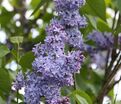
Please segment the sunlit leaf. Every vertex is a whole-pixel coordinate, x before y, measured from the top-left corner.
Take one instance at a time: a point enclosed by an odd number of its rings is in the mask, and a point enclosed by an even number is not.
[[[32,63],[34,59],[34,56],[32,52],[28,52],[23,56],[21,57],[20,61],[20,65],[21,65],[24,72],[28,69],[32,69]]]
[[[121,14],[121,0],[117,0],[117,6]]]
[[[4,100],[0,97],[0,103],[2,104],[6,104]]]
[[[9,92],[11,87],[11,80],[9,74],[7,70],[3,68],[1,68],[0,71],[0,89],[4,94],[5,92],[6,97]]]
[[[3,57],[9,53],[10,51],[5,45],[1,45],[0,43],[0,58]]]
[[[23,42],[23,36],[13,36],[15,37],[11,37],[10,40],[13,44],[14,43],[18,44]]]
[[[50,1],[51,0],[41,0],[38,5],[37,5],[35,9],[32,13],[31,16],[36,13],[41,6]]]
[[[87,14],[91,14],[99,17],[103,20],[106,21],[106,8],[105,1],[103,0],[86,0],[86,5],[83,7],[82,12],[86,12]]]
[[[76,99],[78,103],[79,104],[92,104],[92,101],[89,95],[85,92],[81,90],[74,90],[76,91],[72,92],[71,96],[74,96]]]
[[[112,30],[108,25],[108,24],[100,19],[98,19],[97,26],[98,29],[103,32],[112,32]]]
[[[0,26],[5,27],[9,24],[11,20],[14,15],[14,12],[10,12],[8,11],[3,7],[1,8],[0,9],[0,13],[1,11],[0,16]]]

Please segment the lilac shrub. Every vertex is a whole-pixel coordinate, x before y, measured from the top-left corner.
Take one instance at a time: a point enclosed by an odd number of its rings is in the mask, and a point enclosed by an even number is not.
[[[61,94],[61,88],[65,86],[70,86],[74,85],[74,83],[73,74],[79,72],[82,63],[84,58],[82,51],[84,47],[82,36],[79,30],[79,28],[84,28],[86,24],[86,20],[84,16],[80,16],[79,11],[79,7],[83,5],[85,1],[83,0],[54,0],[55,5],[55,9],[57,13],[59,18],[55,18],[51,20],[50,25],[47,26],[46,31],[47,35],[44,41],[44,44],[38,43],[33,49],[33,51],[36,57],[33,63],[32,62],[33,70],[34,71],[26,73],[26,79],[24,79],[25,93],[25,102],[28,104],[39,104],[42,98],[44,97],[45,99],[45,103],[48,104],[70,104],[68,97],[62,97]],[[72,47],[76,50],[65,52],[65,45],[67,45],[72,48]],[[22,82],[23,78],[19,81],[17,77],[16,81],[18,82]],[[15,83],[16,86],[20,84],[19,83]],[[19,74],[18,77],[20,77],[21,78]],[[16,87],[15,87],[15,88],[19,89]]]

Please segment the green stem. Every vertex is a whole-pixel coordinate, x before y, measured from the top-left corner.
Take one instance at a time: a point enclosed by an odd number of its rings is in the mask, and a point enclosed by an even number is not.
[[[76,90],[77,89],[76,84],[76,74],[73,74],[74,84],[74,90]],[[78,104],[76,100],[75,102],[77,104]]]
[[[17,104],[19,104],[18,99],[18,95],[19,93],[17,89]]]
[[[19,53],[19,49],[20,47],[18,42],[17,45],[17,72],[19,72],[19,57],[20,57]],[[18,96],[19,92],[17,89],[17,104],[19,104],[18,100]]]

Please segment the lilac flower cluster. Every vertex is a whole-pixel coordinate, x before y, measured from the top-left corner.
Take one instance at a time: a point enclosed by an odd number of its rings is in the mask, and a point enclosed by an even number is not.
[[[105,67],[106,59],[107,50],[109,50],[113,48],[114,41],[114,37],[113,37],[112,33],[104,32],[104,33],[97,31],[94,30],[93,32],[89,33],[89,36],[88,34],[87,39],[92,41],[94,42],[96,46],[87,45],[86,43],[85,48],[85,50],[89,53],[90,59],[90,63],[91,65],[95,65],[97,67],[95,68],[103,69]]]
[[[106,60],[107,56],[106,57],[107,53],[106,51],[100,51],[96,53],[90,54],[91,58],[91,60],[90,60],[92,65],[95,65],[95,68],[102,69],[104,69],[106,64]]]
[[[119,32],[118,36],[114,36],[112,33],[108,32],[102,32],[96,31],[94,30],[93,32],[89,33],[89,35],[87,37],[88,40],[91,40],[96,43],[96,45],[95,49],[98,50],[109,50],[114,48],[115,46],[115,40],[117,43],[117,45],[120,49],[121,43],[121,36]],[[85,50],[88,51],[93,51],[94,53],[94,46],[92,49],[92,46],[86,44],[85,46]]]
[[[91,64],[95,63],[94,64],[98,67],[97,68],[103,69],[105,67],[106,63],[107,54],[109,53],[106,53],[110,50],[111,51],[114,47],[115,49],[115,37],[112,33],[104,32],[105,33],[97,31],[94,31],[90,33],[89,34],[87,37],[87,39],[92,41],[95,42],[96,46],[93,46],[85,44],[85,50],[89,53],[91,60]],[[121,43],[121,38],[120,33],[117,40],[118,44],[118,47],[117,48],[119,47],[120,49]]]
[[[22,73],[22,71],[20,71],[17,75],[16,77],[16,81],[15,81],[13,86],[16,90],[20,90],[25,84],[24,77]]]
[[[108,33],[106,32],[104,33],[96,31],[94,31],[88,35],[88,39],[94,41],[96,43],[97,47],[102,48],[100,49],[105,49],[112,48],[114,43],[114,38],[112,34],[113,33]]]
[[[67,38],[68,38],[67,40],[68,44],[69,44],[74,47],[82,50],[84,47],[82,36],[78,28],[82,28],[86,26],[87,22],[86,24],[86,18],[84,16],[80,16],[79,11],[79,7],[83,5],[84,5],[85,1],[86,0],[53,0],[55,1],[56,9],[57,12],[61,19],[60,20],[61,23],[64,27],[67,34]]]
[[[84,47],[81,32],[80,34],[79,28],[85,27],[86,23],[86,20],[84,16],[80,16],[79,11],[79,7],[83,5],[84,4],[84,0],[54,0],[57,13],[58,13],[59,19],[52,19],[50,25],[47,26],[46,31],[47,35],[44,41],[44,44],[39,43],[33,48],[33,52],[34,52],[36,57],[33,63],[32,64],[34,70],[31,72],[27,73],[25,83],[25,102],[28,104],[39,104],[42,98],[44,97],[45,99],[46,104],[70,104],[68,98],[66,97],[61,97],[61,91],[60,91],[63,86],[69,86],[74,84],[73,75],[73,74],[78,72],[80,70],[84,57],[81,51]],[[65,45],[71,46],[72,47],[77,49],[74,51],[69,51],[65,53]]]

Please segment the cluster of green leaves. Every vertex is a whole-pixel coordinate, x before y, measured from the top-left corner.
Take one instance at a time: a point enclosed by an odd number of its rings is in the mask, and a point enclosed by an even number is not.
[[[16,104],[16,92],[12,91],[11,89],[12,83],[15,79],[15,77],[18,71],[22,70],[24,74],[27,70],[32,70],[32,66],[31,64],[34,59],[34,56],[32,52],[31,53],[32,48],[35,44],[39,42],[43,42],[44,39],[46,35],[45,32],[45,27],[54,16],[56,16],[54,11],[53,4],[52,0],[29,0],[31,1],[28,6],[25,0],[7,0],[11,6],[12,6],[13,10],[10,10],[6,7],[2,5],[4,1],[5,0],[1,0],[0,3],[0,31],[2,31],[6,34],[7,38],[7,40],[5,44],[0,43],[0,104],[6,104],[10,97],[12,97],[11,100],[11,104]],[[70,97],[72,104],[93,104],[93,102],[98,93],[102,83],[102,79],[103,75],[99,75],[100,71],[99,72],[95,72],[95,71],[88,68],[88,61],[89,59],[87,58],[80,72],[80,74],[76,74],[75,77],[75,88],[72,87],[68,88],[63,88],[62,90],[62,94]],[[88,34],[88,33],[95,29],[101,31],[113,32],[111,22],[113,21],[113,17],[106,11],[108,7],[109,8],[113,11],[117,11],[121,12],[121,0],[86,0],[86,4],[80,9],[80,13],[86,16],[88,24],[86,28],[80,30],[84,35],[84,39]],[[17,66],[16,71],[14,71],[9,67],[10,68],[5,67],[10,64],[13,60],[16,62]],[[36,30],[38,34],[34,39],[32,29]],[[18,98],[22,100],[23,102],[23,95],[19,94]],[[119,33],[121,30],[121,26],[119,26],[118,31]],[[27,13],[27,12],[31,12],[32,11],[28,18]],[[110,95],[114,98],[114,95],[111,91]],[[18,21],[20,25],[16,25]],[[14,18],[18,15],[17,19]],[[2,37],[0,33],[0,38]]]

